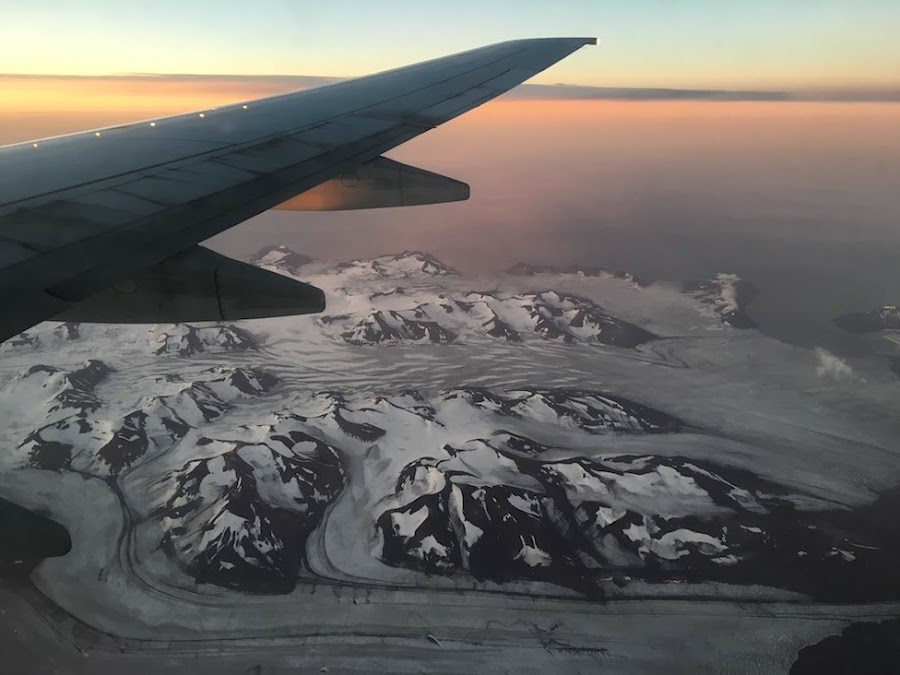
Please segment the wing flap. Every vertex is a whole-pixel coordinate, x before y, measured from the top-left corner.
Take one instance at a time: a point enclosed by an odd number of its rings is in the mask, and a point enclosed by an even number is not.
[[[232,320],[313,313],[324,311],[325,301],[323,292],[314,286],[223,256],[200,246],[196,246],[72,306],[56,318],[60,320],[86,322],[143,323]]]
[[[470,194],[469,185],[447,177],[383,157],[379,157],[347,171],[275,207],[280,210],[313,211],[351,210],[432,204],[466,200]]]

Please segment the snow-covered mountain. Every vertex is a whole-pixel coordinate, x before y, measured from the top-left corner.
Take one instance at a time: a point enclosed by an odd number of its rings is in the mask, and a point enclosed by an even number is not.
[[[350,344],[359,345],[406,342],[453,343],[462,335],[479,335],[512,342],[521,342],[528,337],[582,344],[602,344],[631,348],[655,338],[653,334],[633,324],[616,318],[588,299],[548,291],[540,293],[508,294],[481,292],[436,295],[432,298],[409,297],[408,308],[375,310],[359,320],[359,315],[326,316],[320,321],[327,326],[339,326],[341,338]],[[403,297],[402,293],[394,291],[394,295]],[[379,300],[377,294],[369,299]]]
[[[627,273],[610,273],[600,268],[517,265],[501,277],[468,279],[429,254],[413,251],[335,264],[315,261],[284,246],[267,246],[250,258],[269,270],[302,279],[326,291],[327,310],[320,316],[273,320],[265,325],[282,327],[300,340],[332,340],[356,346],[411,344],[462,344],[472,340],[485,339],[514,344],[538,340],[577,345],[602,345],[632,349],[672,332],[679,333],[753,325],[743,310],[752,295],[751,287],[732,275],[720,275],[682,291],[665,284],[644,285]],[[139,345],[145,354],[189,357],[203,354],[250,353],[260,350],[273,331],[258,332],[259,322],[207,324],[108,325],[46,322],[0,345],[0,354],[27,354],[53,350],[76,351],[91,342],[120,352],[122,344]],[[641,310],[643,304],[654,311]]]
[[[427,277],[435,277],[458,276],[459,272],[429,254],[417,251],[405,251],[399,254],[379,256],[373,259],[360,259],[339,263],[330,272],[346,279],[381,279],[388,278],[405,279]]]
[[[292,273],[298,272],[299,268],[312,262],[314,259],[308,256],[295,252],[288,247],[283,245],[269,245],[261,249],[248,258],[248,262],[256,265],[277,268]]]
[[[833,320],[839,327],[847,331],[856,333],[871,332],[886,330],[900,330],[900,308],[896,305],[886,305],[863,313],[849,313],[840,316]]]
[[[441,452],[412,461],[400,471],[393,500],[376,521],[380,536],[380,556],[390,564],[438,575],[468,573],[478,579],[500,582],[522,579],[557,583],[596,597],[603,594],[603,579],[623,574],[655,581],[690,578],[743,583],[773,583],[822,597],[845,598],[860,592],[875,593],[890,575],[883,550],[864,534],[853,532],[842,515],[828,513],[828,507],[749,473],[690,458],[641,455],[557,456],[547,447],[503,430],[489,438],[441,448]],[[874,584],[864,576],[877,568],[880,581]]]
[[[811,507],[809,499],[743,471],[683,457],[617,455],[553,457],[551,449],[522,436],[499,430],[491,437],[443,447],[440,452],[411,462],[400,471],[392,503],[377,519],[383,559],[391,564],[435,574],[469,573],[477,578],[502,582],[523,578],[566,585],[589,594],[600,594],[601,580],[620,573],[655,580],[689,577],[748,583],[770,583],[788,568],[802,575],[781,582],[796,590],[842,598],[854,591],[822,583],[823,573],[834,583],[851,583],[870,564],[886,575],[888,568],[876,562],[884,555],[840,526],[841,518],[810,515],[796,507]],[[833,523],[826,530],[817,528],[827,519]],[[828,511],[821,502],[814,509]]]
[[[82,338],[81,324],[73,322],[58,323],[54,322],[46,322],[7,340],[0,344],[0,354],[28,349],[44,349],[64,347],[69,342],[78,340]]]
[[[303,431],[299,420],[288,417],[269,427],[259,442],[225,442],[203,437],[196,442],[203,450],[203,457],[189,461],[174,472],[159,477],[156,483],[160,504],[152,515],[161,519],[163,532],[162,546],[198,581],[256,592],[287,592],[293,588],[303,559],[306,539],[319,522],[326,506],[337,497],[343,487],[344,473],[335,449]]]
[[[258,349],[256,341],[249,331],[234,325],[197,326],[188,324],[171,324],[167,326],[161,324],[155,328],[151,343],[155,354],[176,354],[183,357],[205,352],[234,352]]]
[[[288,405],[276,394],[277,379],[262,369],[216,367],[185,376],[159,376],[148,383],[136,406],[126,410],[99,395],[104,382],[115,373],[96,359],[69,371],[34,365],[6,383],[1,394],[28,403],[32,429],[24,426],[14,466],[95,476],[108,481],[129,481],[131,508],[172,563],[199,582],[259,593],[288,593],[309,562],[308,541],[314,532],[321,541],[331,527],[353,532],[371,559],[385,565],[379,580],[391,579],[392,569],[450,576],[466,575],[483,582],[550,582],[599,598],[609,591],[607,582],[622,575],[650,581],[681,579],[769,584],[818,595],[840,597],[873,592],[861,574],[884,581],[885,542],[882,534],[854,531],[827,503],[742,470],[695,458],[651,451],[689,430],[676,416],[606,391],[551,387],[504,389],[457,387],[430,394],[414,390],[373,393],[333,390],[295,394]],[[353,552],[315,552],[316,568],[353,568]],[[653,438],[639,455],[614,451],[626,439]],[[251,403],[255,413],[238,426],[227,420]],[[342,504],[357,516],[329,519],[327,509]],[[787,563],[794,572],[785,576],[779,572]]]
[[[479,389],[454,389],[446,392],[441,399],[445,401],[460,400],[475,408],[500,415],[517,418],[554,419],[556,423],[590,433],[629,432],[660,433],[680,431],[683,425],[680,420],[662,412],[618,396],[596,391],[584,391],[564,389],[536,389],[495,392]]]
[[[858,492],[859,454],[880,445],[835,426],[848,407],[828,408],[836,396],[821,383],[814,356],[750,332],[737,333],[750,290],[734,275],[720,275],[687,289],[671,284],[639,284],[633,277],[590,268],[521,267],[499,277],[466,278],[427,254],[411,252],[335,265],[298,257],[286,247],[268,247],[255,258],[260,265],[323,287],[329,303],[325,314],[216,325],[120,326],[43,323],[0,349],[0,408],[10,423],[1,430],[0,470],[43,480],[75,474],[114,489],[130,533],[126,558],[184,592],[196,582],[247,592],[290,593],[300,577],[363,584],[496,588],[496,583],[587,594],[629,594],[628,578],[649,584],[718,582],[775,587],[833,599],[900,598],[894,567],[900,563],[900,542],[883,524],[891,504],[839,508],[844,478]],[[798,471],[790,453],[804,451],[825,459],[831,443],[840,444],[838,478]],[[807,390],[824,392],[814,405],[795,407],[797,382],[808,370]],[[777,436],[788,426],[790,454]]]
[[[73,470],[101,477],[115,476],[143,458],[164,452],[190,431],[221,416],[238,399],[257,396],[270,390],[278,380],[264,370],[212,368],[192,381],[186,382],[176,375],[159,378],[160,388],[167,393],[142,397],[137,408],[113,417],[106,415],[95,392],[96,387],[112,370],[101,361],[92,361],[68,374],[49,367],[35,366],[14,379],[4,387],[3,395],[32,402],[29,411],[35,426],[19,443],[15,452],[19,462],[27,466],[58,471]]]
[[[693,570],[738,565],[741,541],[750,538],[761,540],[766,536],[757,524],[768,510],[756,493],[730,483],[713,471],[682,459],[624,456],[546,461],[512,452],[507,438],[500,443],[478,440],[459,448],[446,446],[447,459],[429,457],[414,461],[401,472],[397,493],[403,505],[385,512],[377,521],[383,540],[382,556],[390,563],[437,573],[464,570],[478,578],[502,581],[518,578],[552,581],[588,591],[592,572]],[[715,522],[727,513],[731,528]],[[739,513],[745,525],[736,524]]]

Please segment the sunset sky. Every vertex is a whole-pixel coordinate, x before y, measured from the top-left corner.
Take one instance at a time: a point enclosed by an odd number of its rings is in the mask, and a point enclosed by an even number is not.
[[[155,0],[141,3],[116,0],[49,0],[33,2],[5,1],[0,28],[0,72],[26,74],[107,74],[142,73],[358,75],[502,40],[523,37],[570,35],[600,36],[602,46],[563,63],[536,81],[610,86],[732,88],[900,88],[900,43],[895,32],[900,24],[900,3],[895,0],[627,0],[439,0],[342,0],[338,2],[184,0]]]

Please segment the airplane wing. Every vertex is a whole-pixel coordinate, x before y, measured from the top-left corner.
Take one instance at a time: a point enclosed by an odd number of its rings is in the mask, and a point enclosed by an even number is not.
[[[506,42],[394,70],[316,88],[196,112],[8,146],[0,148],[0,340],[4,340],[47,318],[93,321],[175,321],[257,317],[320,311],[325,303],[318,289],[221,256],[199,246],[199,242],[279,204],[298,209],[364,208],[465,199],[469,193],[465,184],[381,157],[382,153],[507,91],[595,39],[557,38]]]

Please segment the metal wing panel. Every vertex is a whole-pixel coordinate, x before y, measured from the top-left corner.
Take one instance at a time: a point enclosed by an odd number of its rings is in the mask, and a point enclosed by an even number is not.
[[[362,78],[210,110],[0,148],[0,309],[31,302],[29,311],[11,311],[0,322],[0,340],[27,327],[35,316],[64,301],[75,302],[146,266],[151,265],[339,174],[344,168],[370,160],[438,124],[479,105],[594,40],[575,38],[526,40],[500,44]]]

